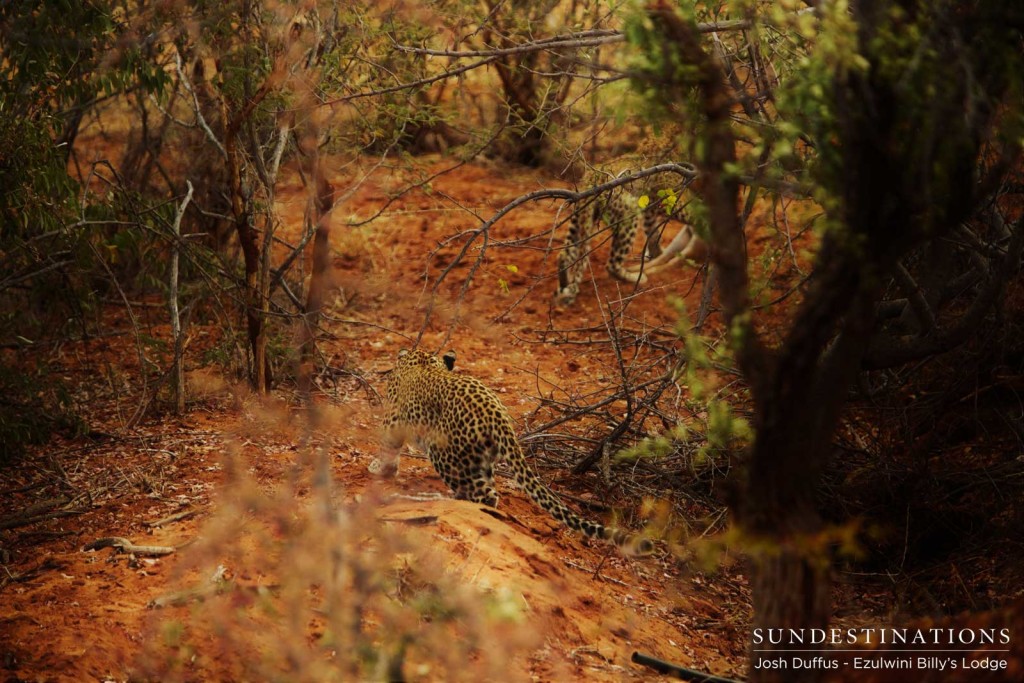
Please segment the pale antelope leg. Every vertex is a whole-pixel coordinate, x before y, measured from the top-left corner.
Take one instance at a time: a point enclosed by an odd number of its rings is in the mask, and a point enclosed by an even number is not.
[[[665,269],[677,260],[692,260],[699,261],[705,259],[707,255],[707,244],[695,234],[691,226],[686,225],[680,230],[659,257],[629,272],[649,274]]]

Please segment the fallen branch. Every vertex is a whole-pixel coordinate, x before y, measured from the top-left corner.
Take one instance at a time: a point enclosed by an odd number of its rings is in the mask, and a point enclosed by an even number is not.
[[[734,680],[681,667],[635,651],[632,655],[631,661],[652,669],[662,675],[669,675],[676,678],[697,683],[738,683]]]
[[[403,519],[401,518],[384,517],[380,518],[380,521],[385,522],[407,524],[415,526],[429,526],[437,523],[438,519],[437,515],[426,515]]]
[[[121,537],[103,537],[88,544],[83,547],[83,551],[97,550],[109,547],[115,548],[118,552],[127,553],[138,555],[157,556],[163,556],[171,554],[175,552],[176,548],[168,546],[159,546],[135,545],[131,540]]]
[[[144,522],[145,526],[152,528],[160,527],[171,523],[188,519],[196,515],[198,511],[194,509],[187,510],[172,514],[160,519],[150,522]]]
[[[0,530],[5,530],[30,525],[47,520],[82,514],[86,510],[58,510],[42,514],[32,515],[19,514],[0,520]]]

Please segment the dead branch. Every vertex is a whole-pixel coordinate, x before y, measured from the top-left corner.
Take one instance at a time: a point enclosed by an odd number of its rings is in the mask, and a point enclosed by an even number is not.
[[[384,88],[356,93],[325,101],[322,105],[327,106],[349,102],[363,98],[374,97],[417,88],[450,78],[487,65],[496,61],[499,57],[488,57],[473,63],[445,71],[438,75],[427,77],[410,82]]]
[[[82,514],[88,510],[83,509],[78,510],[57,510],[35,515],[15,515],[0,520],[0,530],[5,530],[34,524],[43,521]]]
[[[395,49],[407,53],[454,58],[487,57],[499,57],[548,50],[583,48],[625,42],[627,38],[623,32],[612,29],[595,29],[547,38],[507,48],[459,51],[422,48],[395,43]],[[696,24],[699,33],[714,33],[728,31],[744,30],[752,27],[752,22],[748,20],[731,20],[727,21]]]
[[[45,499],[32,504],[20,512],[5,518],[0,518],[0,530],[31,525],[43,521],[80,514],[88,510],[75,507],[82,501],[83,494],[71,495],[75,490],[68,482],[68,477],[56,456],[50,453],[46,459],[53,470],[54,478],[64,494],[54,498]],[[22,489],[26,491],[38,487],[30,486]],[[40,482],[40,486],[46,482]]]
[[[177,548],[167,546],[136,545],[131,540],[121,537],[103,537],[89,543],[82,548],[82,552],[97,550],[109,547],[115,548],[117,552],[137,555],[158,556],[163,556],[171,554],[175,552]]]
[[[862,364],[865,369],[879,369],[892,367],[948,351],[965,342],[974,332],[991,310],[1006,285],[1010,274],[1019,267],[1024,249],[1024,217],[1014,225],[1011,241],[1004,256],[988,274],[987,279],[964,314],[958,317],[955,323],[946,328],[933,330],[931,334],[917,337],[905,343],[888,338],[876,338],[869,347]]]
[[[697,176],[697,169],[690,163],[665,163],[623,175],[607,182],[589,188],[583,191],[575,191],[558,188],[546,188],[520,196],[508,203],[483,223],[479,228],[461,233],[457,237],[469,235],[459,252],[443,270],[435,280],[430,290],[431,302],[425,314],[418,338],[422,337],[430,323],[433,310],[433,300],[441,285],[452,271],[459,265],[477,239],[482,237],[483,241],[478,256],[463,282],[459,297],[459,301],[468,289],[474,274],[483,261],[490,237],[489,232],[492,227],[503,218],[517,208],[527,203],[544,199],[560,199],[572,203],[580,202],[639,179],[661,173],[675,173],[691,180]]]
[[[935,314],[925,298],[921,288],[906,267],[901,263],[897,263],[893,271],[896,280],[905,295],[923,331],[928,334],[935,330],[936,323]]]
[[[603,457],[608,459],[610,445],[622,436],[632,423],[634,416],[634,393],[629,385],[630,378],[622,354],[622,344],[618,333],[617,316],[609,304],[607,314],[602,307],[602,313],[609,340],[613,349],[623,388],[622,394],[626,405],[626,412],[609,434],[597,444],[589,455],[578,462],[571,472],[578,475],[584,473],[595,463]],[[624,311],[624,306],[619,312]]]
[[[207,123],[202,113],[202,107],[199,101],[198,96],[182,66],[180,54],[175,53],[175,67],[179,82],[180,82],[192,98],[193,112],[196,118],[195,124],[201,128],[206,136],[207,140],[213,144],[224,158],[227,159],[228,154],[225,148]]]
[[[193,517],[197,514],[198,510],[192,509],[187,510],[172,514],[154,521],[144,522],[144,525],[151,528],[156,528],[175,522],[181,521]]]

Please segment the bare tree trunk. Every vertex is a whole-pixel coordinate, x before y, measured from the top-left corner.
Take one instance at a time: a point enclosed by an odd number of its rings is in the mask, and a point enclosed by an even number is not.
[[[826,454],[827,442],[842,399],[825,404],[808,400],[823,387],[815,381],[816,360],[829,337],[829,330],[815,329],[809,338],[787,339],[782,352],[797,350],[797,355],[778,356],[764,347],[752,324],[748,283],[745,238],[739,218],[739,184],[726,169],[737,161],[730,119],[733,100],[723,68],[702,48],[696,28],[683,22],[666,3],[660,2],[649,7],[667,37],[663,44],[665,65],[687,64],[694,67],[708,129],[695,188],[708,206],[711,232],[710,255],[719,280],[719,294],[727,324],[733,329],[735,355],[754,395],[756,440],[747,456],[747,474],[737,507],[738,522],[758,550],[753,555],[753,595],[755,628],[824,628],[829,622],[828,556],[808,543],[822,526],[814,506],[813,496]],[[822,672],[812,669],[752,669],[749,680],[816,680]],[[684,91],[692,73],[666,71],[662,85],[669,97]],[[844,397],[842,384],[832,388]],[[776,648],[766,641],[765,650]],[[766,658],[778,661],[778,654]]]
[[[840,321],[819,320],[821,327],[809,326],[814,312],[834,310],[834,301],[848,299],[830,288],[839,284],[826,277],[808,296],[786,341],[762,382],[767,388],[764,399],[755,408],[756,441],[749,456],[747,475],[736,507],[740,524],[760,551],[753,554],[754,629],[826,629],[830,619],[830,542],[816,508],[815,495],[828,460],[830,444],[873,321],[873,298],[856,278],[849,283],[848,314]],[[786,642],[776,645],[767,640],[759,645],[752,643],[751,659],[765,658],[789,664],[784,668],[750,670],[751,681],[811,681],[820,679],[825,670],[793,666],[793,654],[778,652],[791,647]],[[837,268],[839,282],[844,268]]]
[[[268,78],[256,93],[230,121],[225,131],[224,146],[231,192],[232,217],[243,255],[245,275],[245,300],[248,337],[251,354],[250,383],[257,392],[266,393],[269,389],[269,377],[266,353],[266,333],[264,322],[268,303],[263,296],[259,281],[260,265],[260,250],[257,234],[252,224],[251,207],[252,191],[242,179],[241,152],[237,144],[241,127],[270,92],[273,86],[272,80]],[[229,121],[226,110],[223,119]]]
[[[185,403],[185,391],[183,365],[183,342],[178,301],[179,267],[180,242],[181,238],[181,222],[187,207],[191,200],[193,193],[193,187],[190,181],[186,181],[187,187],[187,194],[178,208],[172,226],[172,232],[173,240],[170,265],[170,276],[168,300],[174,357],[172,371],[175,399],[175,413],[180,414],[184,413]]]
[[[249,207],[250,198],[242,196],[241,179],[236,177],[240,171],[236,156],[237,150],[231,150],[233,162],[229,164],[234,188],[232,202],[234,223],[244,260],[246,318],[249,346],[251,356],[250,375],[251,386],[258,392],[264,393],[269,389],[266,370],[266,339],[263,324],[263,303],[258,279],[260,258],[257,234],[251,223]]]
[[[754,562],[754,628],[793,629],[826,628],[829,618],[829,540],[816,509],[814,498],[848,390],[868,346],[879,292],[904,254],[924,240],[940,238],[976,211],[985,195],[975,177],[979,159],[996,148],[982,145],[1015,73],[1003,64],[1004,55],[1018,55],[1019,34],[1004,30],[1008,17],[999,5],[971,7],[957,14],[928,17],[937,23],[920,49],[947,49],[958,58],[975,59],[975,68],[935,79],[926,95],[889,80],[884,67],[850,71],[832,81],[836,127],[829,130],[842,157],[834,161],[823,187],[842,201],[834,217],[844,228],[827,231],[818,250],[808,288],[777,349],[766,349],[752,324],[736,179],[728,170],[737,160],[729,115],[736,100],[721,66],[703,49],[695,25],[682,21],[666,0],[658,0],[647,6],[661,39],[657,93],[671,102],[695,85],[706,126],[703,135],[697,189],[708,207],[712,259],[720,275],[720,299],[740,368],[750,386],[754,405],[755,442],[747,455],[745,481],[734,506]],[[866,2],[853,5],[862,57],[875,67],[891,57],[875,39],[889,30],[889,4]],[[958,43],[938,37],[954,25],[1003,43],[989,51],[964,53]],[[816,680],[825,672],[815,668],[751,668],[750,680]],[[775,662],[788,661],[787,644],[761,640]],[[1018,261],[1023,239],[1010,242],[1006,263]],[[942,350],[959,339],[949,335],[932,349]],[[1007,147],[1005,164],[1017,154]]]
[[[311,218],[315,225],[315,231],[312,254],[312,270],[300,335],[299,383],[300,393],[308,397],[312,386],[313,364],[313,354],[315,350],[316,332],[325,297],[330,285],[328,276],[330,264],[330,237],[331,227],[330,212],[335,202],[335,190],[327,177],[318,149],[319,133],[315,130],[307,135],[305,147],[310,163],[312,184],[315,195],[311,203]]]

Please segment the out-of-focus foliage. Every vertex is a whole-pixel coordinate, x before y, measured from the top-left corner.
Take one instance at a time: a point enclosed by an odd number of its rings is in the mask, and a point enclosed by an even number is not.
[[[27,368],[0,363],[0,470],[24,454],[26,447],[45,443],[54,430],[62,430],[72,437],[85,426],[76,418],[72,398],[66,386],[60,381],[55,382],[46,376],[50,370],[44,367],[31,372]]]
[[[224,500],[188,557],[199,578],[188,582],[182,592],[169,596],[167,603],[192,605],[187,619],[166,618],[155,637],[147,638],[141,665],[146,678],[167,681],[192,680],[197,673],[255,680],[354,681],[438,680],[451,681],[511,680],[519,677],[509,671],[514,660],[527,657],[539,644],[536,629],[529,624],[521,594],[502,586],[489,589],[464,575],[465,567],[447,567],[443,557],[410,532],[413,526],[380,521],[381,501],[370,496],[357,503],[343,503],[320,489],[296,507],[297,490],[268,491],[245,474],[247,467],[232,453],[226,463],[229,479]],[[279,584],[268,587],[253,577],[280,576]]]

